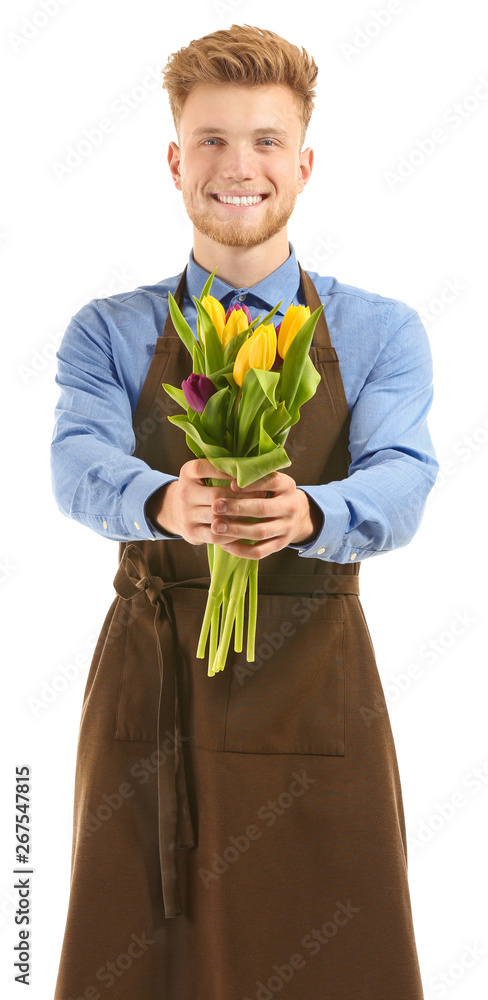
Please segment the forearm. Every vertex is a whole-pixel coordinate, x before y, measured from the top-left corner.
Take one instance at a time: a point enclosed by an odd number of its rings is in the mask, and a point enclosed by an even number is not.
[[[291,545],[303,556],[343,563],[353,560],[359,561],[406,545],[413,538],[420,524],[428,495],[434,484],[438,467],[437,461],[416,466],[406,460],[398,458],[356,472],[345,480],[323,485],[309,485],[301,487],[321,511],[322,524],[310,541]]]
[[[73,435],[54,440],[51,449],[51,475],[53,492],[58,508],[63,514],[88,527],[103,536],[116,541],[135,541],[141,539],[170,538],[157,524],[153,525],[147,516],[147,504],[157,490],[177,478],[151,469],[146,463],[100,441],[80,436]]]
[[[392,334],[387,330],[384,346],[350,409],[349,450],[351,459],[348,477],[339,481],[301,487],[322,511],[323,522],[317,534],[307,543],[293,545],[302,557],[312,557],[340,563],[368,558],[408,544],[419,528],[428,495],[435,482],[439,466],[427,424],[427,417],[433,400],[432,361],[427,334],[417,314],[401,302],[397,302],[389,313],[387,327],[391,324]]]

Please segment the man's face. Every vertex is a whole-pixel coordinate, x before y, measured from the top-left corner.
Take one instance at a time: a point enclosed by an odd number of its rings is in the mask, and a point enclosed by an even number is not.
[[[289,87],[279,85],[239,86],[231,84],[197,84],[187,97],[180,121],[180,147],[170,142],[168,161],[177,188],[181,190],[188,215],[199,232],[225,246],[251,247],[268,240],[283,229],[291,215],[298,195],[307,181],[312,170],[313,150],[300,151],[301,122],[295,97]],[[253,196],[253,204],[224,203],[219,197]]]

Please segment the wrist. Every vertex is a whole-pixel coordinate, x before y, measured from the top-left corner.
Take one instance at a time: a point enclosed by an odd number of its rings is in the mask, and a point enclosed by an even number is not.
[[[323,513],[321,509],[315,502],[304,490],[297,487],[301,509],[300,527],[296,537],[293,538],[292,544],[309,544],[316,538],[320,531],[323,524]]]
[[[146,502],[145,507],[145,514],[158,529],[169,534],[178,534],[177,528],[173,522],[172,508],[169,499],[170,488],[176,482],[172,480],[161,487],[152,494]]]

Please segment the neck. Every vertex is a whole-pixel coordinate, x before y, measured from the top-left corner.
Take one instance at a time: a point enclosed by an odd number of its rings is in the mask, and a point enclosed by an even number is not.
[[[245,287],[249,288],[265,278],[280,266],[288,259],[290,252],[286,227],[270,239],[253,247],[228,247],[202,235],[194,226],[194,240],[193,255],[196,263],[210,273],[216,269],[216,276],[235,288]]]

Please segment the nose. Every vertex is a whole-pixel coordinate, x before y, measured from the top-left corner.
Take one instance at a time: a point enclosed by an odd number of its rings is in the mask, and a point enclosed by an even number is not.
[[[231,179],[237,182],[243,182],[255,178],[258,172],[256,162],[255,153],[250,147],[244,144],[240,144],[233,147],[229,146],[223,159],[222,168],[223,177],[230,180]]]

